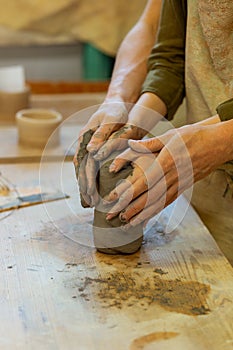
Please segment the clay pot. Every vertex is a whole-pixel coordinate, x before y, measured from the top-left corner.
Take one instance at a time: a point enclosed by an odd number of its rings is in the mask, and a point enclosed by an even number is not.
[[[22,110],[16,113],[16,119],[18,130],[18,135],[19,143],[23,145],[28,146],[39,148],[43,148],[46,144],[50,138],[49,143],[49,147],[54,147],[58,146],[59,142],[59,125],[62,120],[62,115],[58,112],[54,110],[44,109],[38,109],[28,109]],[[51,134],[53,134],[51,138],[50,139]]]

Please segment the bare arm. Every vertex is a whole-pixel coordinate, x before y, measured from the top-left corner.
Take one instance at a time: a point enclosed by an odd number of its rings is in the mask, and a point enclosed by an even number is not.
[[[147,60],[150,52],[155,42],[159,21],[161,4],[162,0],[148,0],[146,8],[137,23],[127,35],[119,49],[110,85],[104,102],[99,108],[91,117],[79,135],[78,145],[76,153],[74,157],[74,162],[79,183],[80,191],[82,194],[87,193],[87,186],[81,183],[86,184],[86,178],[93,179],[93,170],[86,161],[81,161],[78,156],[83,137],[83,135],[91,129],[93,134],[86,148],[89,153],[89,157],[94,165],[94,160],[93,155],[96,154],[101,159],[109,154],[112,148],[105,147],[106,142],[117,131],[130,121],[133,125],[137,124],[138,118],[140,123],[140,117],[134,112],[129,115],[129,111],[132,111],[133,103],[137,101],[141,92],[141,88],[147,72]],[[120,138],[129,139],[139,139],[143,136],[138,128],[133,128],[129,124],[129,128],[124,128]],[[145,99],[145,95],[142,102],[148,107],[150,107],[151,101],[155,99],[158,104],[158,112],[166,110],[162,101],[154,96]],[[90,193],[88,202],[93,202],[94,195]],[[88,185],[89,188],[94,188],[95,181]],[[114,143],[109,144],[114,148]],[[102,151],[102,146],[106,148]],[[146,125],[142,125],[146,128]]]
[[[138,99],[141,89],[142,84],[147,74],[147,63],[148,57],[155,42],[159,22],[161,5],[162,0],[149,0],[143,13],[136,24],[126,36],[121,45],[118,52],[110,85],[108,91],[106,98],[107,100],[118,99],[121,101],[134,103]]]

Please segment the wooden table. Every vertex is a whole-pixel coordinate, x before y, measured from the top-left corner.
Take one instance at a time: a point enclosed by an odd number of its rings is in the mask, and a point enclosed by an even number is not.
[[[81,129],[80,125],[69,124],[65,121],[64,124],[60,129],[60,144],[55,147],[50,147],[49,145],[42,149],[34,147],[30,147],[23,145],[19,144],[18,139],[18,133],[16,125],[1,125],[0,128],[0,164],[25,163],[36,162],[40,162],[42,155],[51,161],[57,159],[63,159],[71,161],[73,157],[76,147],[79,133]]]
[[[61,130],[61,143],[58,149],[47,150],[48,162],[40,163],[41,151],[24,148],[18,145],[16,128],[12,125],[0,127],[0,171],[22,191],[41,185],[42,189],[58,189],[70,195],[69,199],[38,205],[0,214],[0,299],[1,303],[0,322],[0,349],[6,350],[10,349],[87,350],[100,350],[104,349],[121,350],[157,349],[198,350],[221,350],[233,348],[233,270],[217,246],[210,234],[193,209],[189,207],[182,222],[169,234],[164,231],[175,205],[175,220],[183,215],[187,206],[186,200],[182,197],[171,206],[163,211],[158,222],[152,220],[145,233],[145,241],[141,250],[132,256],[108,256],[96,252],[92,240],[92,210],[81,208],[73,167],[69,161],[75,148],[75,142],[80,125],[67,119]],[[77,120],[83,124],[89,114],[84,114]],[[52,163],[55,155],[57,161]]]
[[[164,233],[164,226],[168,219],[173,207],[166,208],[157,223],[152,223],[145,236],[145,242],[140,252],[130,256],[109,256],[98,253],[93,249],[91,228],[92,209],[81,209],[72,163],[63,162],[37,164],[2,165],[0,169],[17,187],[37,186],[40,174],[42,188],[59,188],[71,196],[67,199],[13,211],[9,216],[1,219],[0,251],[1,265],[0,284],[1,288],[0,341],[0,349],[113,349],[119,350],[158,349],[200,350],[205,349],[233,349],[233,273],[231,267],[217,247],[213,239],[192,208],[189,208],[181,224],[170,234]],[[186,205],[185,199],[181,197],[177,205],[178,215],[183,212]]]

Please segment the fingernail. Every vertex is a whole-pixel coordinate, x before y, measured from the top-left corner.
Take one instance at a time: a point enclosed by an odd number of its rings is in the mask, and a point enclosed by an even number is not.
[[[116,168],[115,164],[111,164],[109,167],[109,171],[110,173],[115,172],[116,172]]]
[[[128,223],[128,221],[126,217],[123,215],[121,213],[119,217],[121,222],[124,223]]]
[[[115,172],[115,167],[114,166],[112,167],[110,166],[108,170],[110,173],[115,173],[116,171]]]
[[[114,218],[115,215],[113,214],[107,214],[106,216],[106,220],[109,221]]]
[[[130,224],[132,228],[135,227],[141,223],[140,221],[139,223],[139,221],[135,219],[131,221]]]
[[[98,161],[102,159],[102,155],[99,153],[97,153],[93,156],[94,160]]]
[[[114,190],[114,192],[110,193],[106,196],[103,198],[103,203],[107,203],[112,204],[112,202],[116,201],[118,198],[117,194]]]
[[[140,153],[150,153],[151,151],[147,148],[145,144],[138,140],[129,140],[128,143],[129,147],[133,150]]]
[[[121,229],[125,232],[127,232],[131,227],[130,223],[127,224],[122,226],[121,225]]]
[[[108,200],[104,199],[102,201],[103,206],[107,206],[112,205],[112,202]]]
[[[98,153],[98,150],[96,146],[89,144],[88,144],[86,148],[88,152],[92,154],[92,155],[96,153],[97,151]]]
[[[95,203],[96,205],[94,197],[91,197],[91,208],[95,207]]]
[[[139,141],[138,140],[134,140],[130,139],[128,142],[128,145],[129,147],[134,146],[136,145],[136,147]]]

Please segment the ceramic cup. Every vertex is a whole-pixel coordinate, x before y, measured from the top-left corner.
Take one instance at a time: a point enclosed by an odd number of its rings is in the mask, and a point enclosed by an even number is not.
[[[1,90],[0,91],[0,120],[6,122],[14,122],[15,120],[15,116],[16,112],[22,109],[27,108],[29,107],[30,89],[29,87],[25,87],[25,89],[21,91],[17,92],[8,92]]]
[[[59,125],[62,120],[62,115],[58,112],[54,110],[46,109],[41,109],[36,108],[32,109],[25,109],[20,111],[16,113],[16,119],[18,130],[18,135],[19,143],[23,145],[28,146],[39,148],[43,148],[46,144],[50,138],[48,145],[50,147],[54,147],[58,146],[59,142]],[[51,138],[49,137],[53,134]]]

